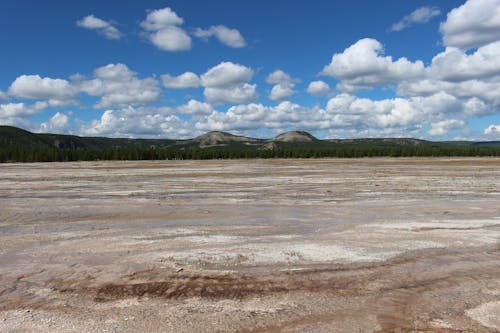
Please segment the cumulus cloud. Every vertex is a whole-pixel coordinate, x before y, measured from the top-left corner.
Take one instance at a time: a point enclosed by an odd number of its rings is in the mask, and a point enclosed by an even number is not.
[[[201,81],[204,87],[226,87],[236,85],[245,82],[249,81],[252,77],[254,73],[252,69],[248,67],[230,62],[221,62],[221,63],[211,68],[205,73],[201,77]]]
[[[94,72],[94,79],[78,81],[74,83],[81,91],[93,96],[101,96],[101,101],[94,106],[98,108],[105,107],[109,107],[115,105],[121,106],[130,105],[142,105],[157,102],[161,97],[161,92],[158,81],[153,78],[138,79],[136,72],[131,71],[125,64],[117,63],[119,64],[111,64],[98,68]]]
[[[62,113],[58,112],[51,117],[48,122],[43,122],[40,126],[38,132],[61,133],[69,133],[70,131],[69,121],[69,117]]]
[[[244,131],[253,130],[264,127],[270,129],[280,129],[288,127],[302,128],[306,129],[306,119],[311,119],[305,114],[312,116],[310,110],[285,100],[276,106],[271,107],[260,104],[251,103],[244,105],[238,105],[230,107],[226,112],[214,112],[196,123],[196,128],[205,131],[212,130],[235,131]]]
[[[482,46],[495,41],[500,40],[500,0],[469,0],[461,6],[452,10],[448,13],[446,21],[441,24],[440,29],[443,36],[443,41],[446,46],[452,46],[464,49],[468,49]]]
[[[255,84],[242,83],[231,87],[213,87],[206,87],[203,93],[205,97],[209,102],[213,104],[236,103],[246,103],[256,99],[258,97]]]
[[[95,30],[99,34],[103,36],[108,39],[121,39],[124,35],[115,27],[114,27],[112,23],[96,17],[93,15],[89,15],[76,22],[77,26],[91,30]]]
[[[32,130],[37,127],[27,119],[27,117],[40,113],[46,109],[49,106],[47,102],[43,101],[38,101],[33,104],[29,105],[24,103],[14,103],[0,104],[0,125],[4,125],[15,126],[24,128]]]
[[[468,54],[457,48],[451,47],[447,47],[445,51],[437,55],[433,58],[430,70],[432,75],[437,78],[442,80],[455,82],[476,79],[488,79],[500,75],[500,40],[478,48],[473,54]]]
[[[299,82],[300,80],[292,78],[290,75],[282,70],[278,69],[268,75],[266,79],[266,82],[270,84],[277,84],[287,82]]]
[[[416,78],[424,75],[424,65],[422,61],[411,62],[403,56],[394,62],[391,56],[383,56],[383,46],[379,41],[370,38],[366,38],[358,41],[346,49],[341,53],[334,54],[330,64],[324,67],[320,74],[334,77],[342,81],[338,88],[345,90],[356,90],[356,89]]]
[[[473,99],[482,101],[494,107],[500,107],[500,88],[498,82],[487,82],[476,80],[470,80],[462,82],[450,82],[428,79],[409,83],[403,83],[398,86],[398,93],[405,96],[428,96],[441,91],[461,99]],[[490,110],[491,112],[495,110]]]
[[[154,45],[163,50],[168,51],[185,51],[191,49],[191,39],[187,33],[182,29],[178,27],[174,26],[169,26],[153,33],[150,36],[150,40]]]
[[[25,128],[29,130],[36,130],[36,125],[29,121],[28,117],[42,112],[49,106],[48,102],[43,101],[43,102],[40,101],[29,105],[24,103],[14,103],[0,104],[0,125],[4,125],[15,126]]]
[[[287,73],[281,70],[277,70],[268,75],[266,82],[274,85],[269,96],[270,100],[280,101],[289,99],[295,92],[293,89],[295,85],[294,82],[298,82],[298,79],[294,79]]]
[[[144,108],[136,109],[132,107],[127,107],[119,110],[108,110],[104,111],[101,117],[92,121],[89,125],[83,126],[80,130],[82,135],[99,136],[125,137],[176,138],[182,138],[191,135],[191,130],[188,125],[177,116],[170,114],[172,110],[161,108]]]
[[[293,89],[293,83],[287,82],[286,82],[274,85],[269,96],[270,99],[276,101],[280,101],[289,99],[295,92]]]
[[[207,101],[212,104],[237,103],[247,103],[257,98],[257,85],[249,83],[253,76],[254,72],[251,68],[230,62],[222,62],[208,70],[200,76],[191,72],[186,72],[178,76],[172,76],[168,74],[162,75],[163,85],[168,88],[182,89],[189,88],[195,88],[201,86],[204,88],[203,94]]]
[[[178,76],[172,76],[168,74],[165,74],[161,76],[164,86],[168,88],[178,89],[195,88],[201,86],[201,81],[198,75],[192,72],[186,72]]]
[[[455,97],[445,93],[438,93],[433,95],[424,97],[398,98],[400,97],[378,100],[373,100],[366,98],[359,98],[349,94],[341,94],[330,99],[327,105],[326,110],[329,114],[338,115],[347,120],[346,127],[373,128],[390,128],[403,127],[407,126],[412,127],[419,126],[427,122],[431,122],[461,113],[464,109],[463,103]]]
[[[377,85],[392,83],[396,85],[398,95],[414,104],[418,98],[425,99],[435,96],[447,97],[440,99],[443,108],[450,104],[454,106],[456,115],[467,116],[481,116],[498,112],[500,108],[500,41],[496,41],[480,47],[471,53],[459,48],[449,46],[442,52],[436,55],[429,66],[425,68],[421,61],[410,62],[404,58],[395,61],[390,57],[382,56],[382,46],[378,41],[371,39],[363,39],[348,48],[342,53],[334,55],[330,64],[324,68],[323,73],[333,76],[341,81],[336,88],[349,93],[361,88],[370,88]],[[444,131],[443,123],[439,123],[442,127],[436,127],[429,133],[439,133]],[[437,123],[444,120],[438,118],[432,118],[432,122]],[[434,114],[440,114],[437,110]]]
[[[257,98],[256,85],[248,83],[254,73],[252,69],[248,67],[230,62],[221,62],[221,63],[211,68],[201,76],[201,84],[205,87],[204,92],[205,98],[212,104],[235,103],[245,103],[253,100]]]
[[[170,26],[175,25],[182,25],[185,21],[175,13],[170,7],[166,7],[164,8],[150,11],[147,16],[145,20],[140,23],[140,26],[146,30],[151,31],[157,31]]]
[[[198,28],[192,33],[197,37],[207,39],[214,36],[223,44],[230,47],[235,48],[241,48],[246,46],[246,41],[238,30],[229,28],[223,25],[218,25],[216,26],[212,26],[207,29]]]
[[[454,130],[459,129],[465,126],[465,121],[463,120],[452,119],[449,119],[441,121],[434,123],[432,123],[431,126],[432,127],[428,132],[429,135],[434,136],[441,136],[447,134],[450,130]]]
[[[429,21],[434,17],[440,15],[440,10],[436,7],[420,7],[408,15],[404,17],[398,22],[393,25],[390,30],[393,31],[400,31],[411,26],[415,24],[421,24],[425,23]]]
[[[25,118],[21,117],[2,117],[0,114],[0,125],[11,126],[19,127],[22,128],[27,129],[31,129],[35,128],[34,124]]]
[[[39,113],[43,111],[48,107],[48,103],[44,102],[37,102],[31,105],[28,105],[24,103],[16,103],[0,104],[0,118],[23,117],[34,115]]]
[[[145,30],[149,40],[158,48],[167,51],[185,51],[191,49],[191,39],[187,32],[178,26],[184,23],[183,19],[168,7],[162,9],[154,10],[148,13],[145,20],[140,23],[140,26]]]
[[[466,106],[463,102],[448,94],[440,93],[428,97],[392,98],[380,100],[373,100],[366,98],[360,98],[350,94],[342,93],[331,98],[328,102],[326,108],[312,107],[307,107],[288,101],[284,101],[275,106],[269,106],[254,103],[237,105],[231,107],[224,112],[214,111],[196,120],[196,128],[203,131],[216,130],[246,132],[264,128],[279,131],[287,129],[302,129],[315,131],[335,129],[346,135],[357,137],[362,133],[368,133],[372,136],[381,136],[390,134],[394,136],[407,136],[411,133],[418,134],[425,124],[438,123],[440,127],[448,130],[456,127],[462,123],[456,122],[440,122],[453,116],[462,115]]]
[[[74,103],[77,98],[77,91],[68,81],[61,79],[54,79],[47,77],[42,78],[38,75],[22,75],[17,77],[10,87],[8,91],[10,95],[20,98],[37,99],[47,99],[52,106],[60,106]]]
[[[484,134],[489,135],[500,135],[500,125],[496,125],[492,124],[493,125],[489,125],[484,131]]]
[[[444,92],[464,101],[468,115],[480,116],[497,112],[500,108],[500,42],[494,42],[487,45],[480,47],[474,52],[469,54],[463,50],[453,47],[449,47],[434,57],[431,64],[426,70],[426,76],[412,81],[403,81],[398,84],[398,94],[405,96],[425,96],[434,94],[438,92]]]
[[[182,105],[177,108],[182,114],[193,115],[193,116],[206,115],[210,115],[214,110],[212,106],[210,104],[191,99],[186,104]]]
[[[310,82],[307,88],[307,92],[312,95],[317,96],[323,96],[330,92],[330,86],[326,83],[324,81],[318,80],[319,81],[314,81]]]

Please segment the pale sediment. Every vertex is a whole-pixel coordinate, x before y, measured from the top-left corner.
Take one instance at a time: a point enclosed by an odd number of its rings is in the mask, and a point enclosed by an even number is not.
[[[0,331],[93,332],[116,331],[205,332],[410,332],[493,332],[498,329],[500,287],[500,159],[362,159],[121,162],[102,162],[0,165]]]

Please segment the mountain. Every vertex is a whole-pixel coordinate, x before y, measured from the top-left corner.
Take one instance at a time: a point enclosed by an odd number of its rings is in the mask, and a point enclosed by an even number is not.
[[[50,147],[50,143],[43,139],[41,136],[19,128],[10,126],[0,126],[0,146],[4,147],[9,146],[18,146],[32,148],[39,148]]]
[[[318,141],[318,139],[313,136],[309,133],[304,131],[291,131],[284,133],[280,134],[272,139],[271,140],[271,141],[276,142],[309,142]]]
[[[374,147],[443,147],[500,148],[500,141],[479,142],[467,141],[449,141],[437,142],[408,138],[374,138],[352,139],[335,139],[319,140],[307,132],[301,131],[292,131],[280,134],[270,139],[261,139],[246,137],[218,131],[212,131],[194,138],[181,140],[169,139],[140,139],[96,137],[85,137],[70,135],[43,133],[33,133],[13,126],[0,126],[0,148],[18,149],[49,148],[72,149],[103,149],[126,148],[183,150],[190,149],[222,149],[240,151],[254,151],[288,149],[335,149],[341,147],[361,147],[365,148]]]
[[[226,146],[229,144],[234,143],[257,144],[263,140],[234,135],[229,133],[217,131],[212,131],[187,141],[198,144],[199,148],[204,148],[218,146]]]
[[[153,147],[164,148],[172,146],[177,141],[166,139],[140,139],[118,138],[96,137],[84,137],[73,135],[69,135],[45,133],[32,133],[16,127],[8,126],[0,126],[0,147],[11,146],[15,146],[27,148],[52,148],[75,149],[81,149],[122,148],[128,148],[130,147],[145,148]]]

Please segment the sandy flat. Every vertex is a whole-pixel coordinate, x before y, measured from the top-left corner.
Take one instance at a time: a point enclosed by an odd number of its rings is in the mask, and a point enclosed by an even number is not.
[[[500,159],[477,158],[441,159],[408,159],[229,160],[225,161],[161,161],[0,164],[0,332],[391,332],[494,332],[498,330],[500,288]]]

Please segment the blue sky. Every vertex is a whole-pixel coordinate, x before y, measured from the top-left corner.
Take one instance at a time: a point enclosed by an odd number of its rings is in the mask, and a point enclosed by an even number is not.
[[[320,137],[331,138],[372,137],[415,137],[436,140],[461,139],[490,140],[500,139],[500,0],[440,1],[300,1],[296,0],[252,1],[85,1],[73,2],[58,0],[39,1],[11,0],[3,2],[0,14],[0,124],[19,126],[37,132],[52,132],[82,135],[124,137],[192,137],[211,130],[219,130],[260,137],[269,137],[286,130],[306,130]]]

